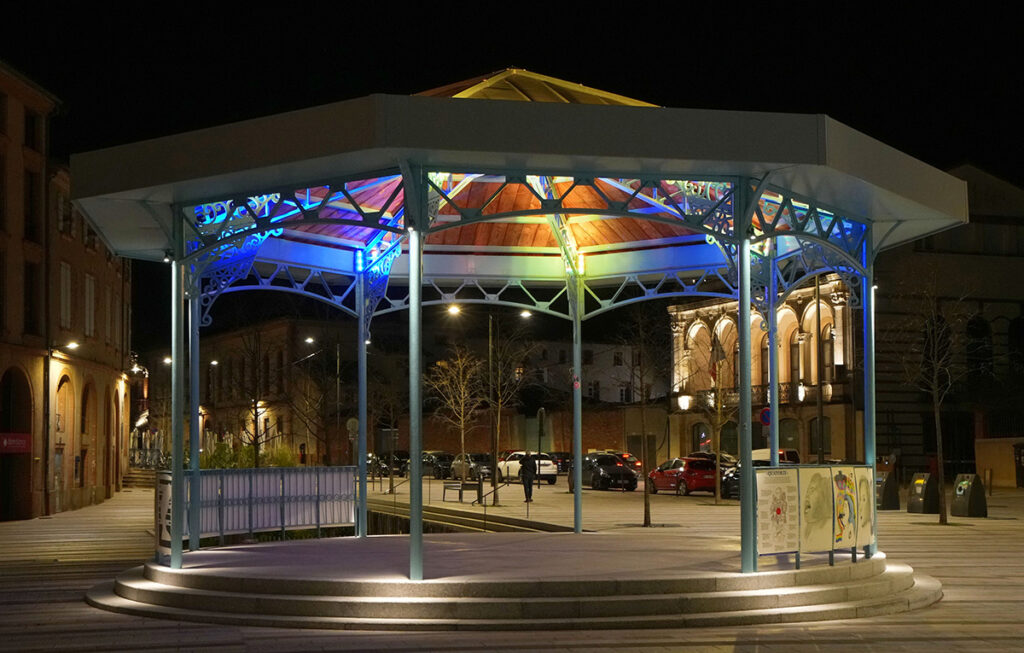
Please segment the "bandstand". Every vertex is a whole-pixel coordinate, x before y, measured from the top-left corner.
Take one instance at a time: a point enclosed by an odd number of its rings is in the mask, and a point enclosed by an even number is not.
[[[967,221],[966,188],[962,182],[826,116],[664,108],[521,70],[509,70],[413,96],[378,95],[77,155],[72,160],[75,201],[113,252],[123,257],[171,263],[173,415],[172,568],[182,566],[184,509],[183,474],[198,473],[198,450],[192,451],[193,470],[182,470],[186,383],[194,405],[198,391],[198,331],[221,294],[261,288],[303,295],[332,304],[358,321],[359,425],[359,535],[366,530],[366,347],[375,314],[409,310],[410,490],[409,580],[423,579],[421,432],[421,306],[457,302],[512,305],[563,317],[572,325],[573,456],[581,458],[581,322],[616,308],[653,298],[705,296],[738,300],[739,347],[739,415],[751,416],[751,306],[764,314],[807,280],[824,271],[840,274],[863,316],[864,450],[868,465],[875,459],[873,263],[879,251]],[[753,475],[745,474],[741,490],[741,571],[757,571]],[[739,419],[740,463],[751,469],[751,419]],[[579,466],[575,466],[574,530],[582,532]],[[771,399],[777,401],[777,359],[771,357]],[[777,409],[772,410],[771,443],[778,440]],[[189,412],[196,433],[198,412],[195,404]]]

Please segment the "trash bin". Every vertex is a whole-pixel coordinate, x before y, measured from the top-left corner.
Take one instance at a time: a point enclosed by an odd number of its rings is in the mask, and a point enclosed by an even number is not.
[[[911,485],[907,509],[907,513],[938,514],[939,489],[936,477],[929,473],[919,473],[914,475]]]
[[[876,477],[876,505],[878,510],[900,510],[899,488],[893,472],[887,471],[878,471]]]
[[[1016,478],[1016,487],[1020,488],[1024,486],[1024,443],[1013,444]]]
[[[955,480],[951,511],[951,515],[963,517],[987,517],[987,504],[984,492],[984,486],[979,476],[975,474],[958,474]]]

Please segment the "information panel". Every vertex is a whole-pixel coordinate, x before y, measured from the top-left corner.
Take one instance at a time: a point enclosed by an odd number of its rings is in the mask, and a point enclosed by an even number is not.
[[[858,510],[857,533],[856,543],[858,547],[864,547],[874,543],[874,518],[875,485],[872,468],[867,467],[857,467],[855,471],[857,503]]]
[[[797,468],[760,468],[756,470],[757,488],[757,519],[758,553],[765,554],[796,552],[799,548],[799,490]]]
[[[169,564],[171,552],[171,536],[170,532],[171,520],[171,496],[172,480],[170,472],[157,472],[156,477],[156,485],[155,500],[156,504],[155,517],[155,544],[158,561],[164,564]]]
[[[799,467],[800,504],[800,552],[818,552],[831,550],[833,546],[833,512],[834,508],[830,467]]]
[[[831,467],[832,490],[835,506],[833,516],[834,522],[833,526],[834,542],[834,549],[855,547],[857,543],[857,528],[858,522],[857,499],[857,492],[854,475],[854,467]]]

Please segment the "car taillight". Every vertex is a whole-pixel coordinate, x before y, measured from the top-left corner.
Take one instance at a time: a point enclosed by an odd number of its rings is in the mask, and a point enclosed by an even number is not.
[[[621,466],[619,467],[623,466],[621,462],[617,463],[616,462],[616,466]]]

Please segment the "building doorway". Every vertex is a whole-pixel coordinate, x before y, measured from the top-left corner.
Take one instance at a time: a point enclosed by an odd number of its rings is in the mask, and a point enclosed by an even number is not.
[[[31,474],[32,435],[31,422],[31,394],[28,380],[21,370],[11,368],[5,372],[0,380],[0,521],[27,519],[32,516]]]

